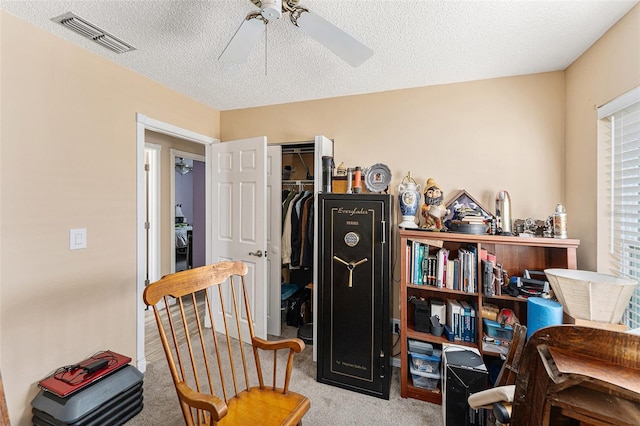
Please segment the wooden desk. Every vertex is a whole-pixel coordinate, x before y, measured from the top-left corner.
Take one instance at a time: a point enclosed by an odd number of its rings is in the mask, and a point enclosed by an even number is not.
[[[516,382],[512,419],[512,424],[537,426],[542,425],[567,425],[572,424],[603,425],[640,425],[640,337],[629,334],[584,327],[563,325],[541,329],[532,336],[527,344]]]
[[[575,419],[590,424],[640,425],[640,370],[596,358],[573,353],[565,349],[548,347],[546,351],[540,351],[544,362],[550,364],[548,370],[550,378],[556,385],[551,387],[547,398],[550,420],[558,417]],[[543,359],[550,354],[551,359]]]

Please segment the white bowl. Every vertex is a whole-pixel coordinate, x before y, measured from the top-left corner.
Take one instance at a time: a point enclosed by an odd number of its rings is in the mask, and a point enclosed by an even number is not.
[[[545,269],[544,271],[553,290],[555,295],[562,305],[564,312],[574,318],[592,321],[619,324],[630,299],[638,283],[632,280],[590,271],[563,269]]]

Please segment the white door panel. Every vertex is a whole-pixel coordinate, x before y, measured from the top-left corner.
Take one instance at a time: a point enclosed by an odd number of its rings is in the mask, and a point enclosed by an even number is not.
[[[322,189],[322,156],[333,156],[333,141],[321,135],[314,138],[314,166],[315,170],[314,175],[314,183],[316,202],[314,202],[314,218],[318,218],[318,210],[317,195],[318,191]],[[320,266],[316,264],[315,259],[318,259],[318,225],[317,220],[314,220],[314,261],[313,282],[318,283],[318,269]],[[318,299],[317,295],[318,287],[314,285],[313,292],[313,332],[314,338],[317,334],[317,309]],[[313,361],[317,361],[317,345],[313,345]]]
[[[267,339],[267,257],[255,255],[267,251],[266,213],[266,137],[255,138],[221,143],[212,146],[212,231],[213,235],[211,251],[213,262],[224,260],[240,260],[247,264],[249,271],[245,279],[253,318],[255,335]],[[222,310],[220,306],[216,306],[214,297],[215,324],[217,331],[221,329],[223,323],[221,318]],[[240,318],[243,325],[243,337],[248,341],[249,333],[246,318]],[[244,300],[238,286],[236,294],[238,301]],[[226,302],[231,302],[231,294],[224,294]],[[225,310],[231,309],[231,304],[225,303]],[[233,337],[237,337],[235,331],[229,330]],[[234,316],[235,312],[225,312],[229,316]]]

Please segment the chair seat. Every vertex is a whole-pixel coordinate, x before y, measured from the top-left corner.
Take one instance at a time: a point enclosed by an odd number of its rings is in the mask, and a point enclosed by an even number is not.
[[[495,403],[504,402],[510,403],[513,402],[513,398],[515,391],[515,385],[507,385],[491,388],[475,393],[469,396],[468,401],[469,406],[474,409],[483,408],[491,408]]]
[[[219,423],[219,425],[297,425],[301,420],[304,414],[309,410],[310,402],[305,396],[289,391],[285,396],[281,389],[273,390],[269,388],[263,389],[254,387],[242,392],[238,396],[230,400],[228,404],[228,412]]]

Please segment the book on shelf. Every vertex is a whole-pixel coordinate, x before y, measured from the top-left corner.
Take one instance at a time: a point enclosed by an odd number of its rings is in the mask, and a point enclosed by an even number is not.
[[[414,264],[412,256],[412,246],[409,241],[404,249],[405,251],[405,264],[406,262],[404,273],[405,271],[405,283],[411,283],[412,274],[413,272]]]
[[[460,281],[461,283],[460,275],[461,277],[460,259],[456,258],[452,260],[453,268],[453,281],[452,286],[453,290],[460,290]]]
[[[501,264],[495,264],[494,267],[493,276],[494,274],[494,279],[495,295],[500,296],[502,295],[503,275],[503,269]]]
[[[487,249],[481,247],[480,250],[480,260],[488,260],[489,254]]]
[[[418,242],[414,241],[412,250],[413,254],[414,262],[413,274],[411,282],[417,285],[422,285],[423,283],[422,269],[421,267],[424,255],[425,249],[425,245]]]
[[[440,248],[437,253],[436,267],[435,280],[436,287],[441,288],[445,287],[446,279],[446,268],[449,251],[445,248]]]
[[[494,263],[488,260],[481,260],[483,273],[482,274],[482,281],[483,295],[488,297],[492,297],[496,295],[495,281],[494,268]]]
[[[425,267],[425,274],[427,278],[426,284],[432,286],[436,286],[436,282],[437,258],[435,254],[431,254],[427,257],[424,269]]]
[[[452,331],[454,335],[455,340],[462,340],[460,330],[460,316],[462,308],[461,307],[460,302],[454,299],[447,299],[446,304],[446,314],[447,318],[446,323]]]
[[[478,257],[478,250],[477,246],[473,245],[469,245],[467,249],[471,254],[469,258],[469,286],[468,293],[474,293],[478,292],[477,284],[478,282],[478,265],[477,261]]]
[[[474,293],[477,291],[476,286],[476,281],[477,268],[475,255],[472,251],[465,249],[458,249],[461,270],[460,275],[460,286],[459,290],[468,293]]]
[[[407,238],[406,254],[407,264],[406,282],[415,285],[427,285],[426,263],[425,262],[429,255],[430,249],[432,247],[441,248],[443,244],[443,240],[435,240],[423,238]]]
[[[446,273],[445,286],[448,289],[455,289],[454,286],[455,276],[456,270],[455,263],[458,259],[449,259],[447,263],[446,270],[445,275]]]
[[[462,341],[469,342],[476,342],[475,331],[476,333],[476,310],[473,304],[466,301],[459,301],[462,308],[460,323],[461,335]]]

